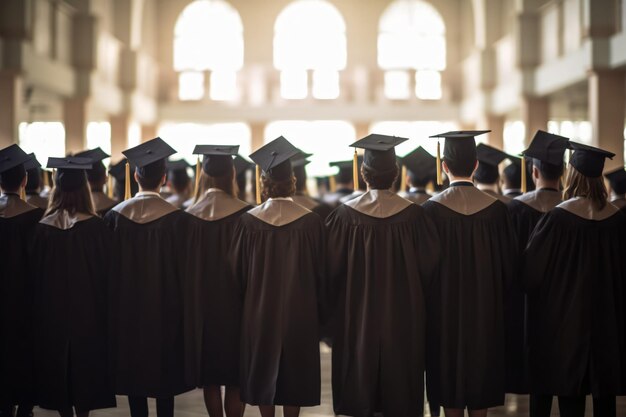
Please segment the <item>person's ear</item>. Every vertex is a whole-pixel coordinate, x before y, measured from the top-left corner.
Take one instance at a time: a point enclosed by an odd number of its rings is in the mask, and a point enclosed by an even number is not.
[[[533,180],[537,180],[539,177],[539,169],[535,166],[533,164],[532,172],[532,176]]]
[[[133,175],[133,177],[135,181],[135,182],[139,183],[139,177],[136,171],[135,171]]]
[[[167,173],[163,174],[161,182],[161,186],[164,186],[166,184],[167,180],[167,174],[165,174]]]
[[[25,188],[28,180],[28,173],[27,171],[22,181],[20,186],[21,188]]]
[[[445,161],[441,161],[442,167],[442,168],[446,174],[449,174],[450,172],[448,167]]]
[[[479,161],[477,160],[476,160],[474,168],[472,172],[471,178],[472,176],[472,179],[479,165]]]

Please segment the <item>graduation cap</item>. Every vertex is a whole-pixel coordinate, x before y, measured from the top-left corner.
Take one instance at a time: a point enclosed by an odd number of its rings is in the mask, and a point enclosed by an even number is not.
[[[595,178],[601,177],[606,157],[607,158],[612,159],[615,155],[614,153],[598,148],[570,141],[569,146],[574,152],[569,162],[576,170],[586,177]]]
[[[189,168],[193,166],[186,161],[187,160],[182,159],[180,160],[174,160],[176,161],[168,160],[166,163],[166,167],[169,172],[178,171],[182,171],[186,172],[188,168]]]
[[[452,131],[430,136],[430,138],[445,138],[443,157],[450,162],[465,161],[474,163],[476,160],[476,148],[475,137],[492,131],[488,130],[467,130],[465,131]],[[437,184],[442,186],[441,162],[440,145],[438,141],[437,148]]]
[[[31,158],[26,162],[24,164],[24,169],[27,171],[35,170],[41,168],[41,165],[36,158],[35,153],[31,153],[27,155]]]
[[[148,167],[152,164],[165,160],[170,156],[176,153],[176,151],[159,137],[155,138],[125,151],[121,152],[129,161],[126,165],[125,194],[124,198],[127,199],[131,197],[130,170],[130,166],[131,162],[135,166],[138,173],[143,174],[143,169]]]
[[[110,156],[99,147],[92,149],[83,151],[78,153],[73,156],[77,157],[86,158],[91,160],[93,165],[92,169],[87,170],[88,181],[94,183],[103,180],[106,175],[106,169],[102,161]]]
[[[291,163],[294,168],[298,167],[302,167],[307,165],[311,162],[307,159],[314,155],[310,153],[307,153],[299,149],[298,150],[298,154],[291,158]]]
[[[504,160],[509,158],[509,155],[502,151],[494,147],[480,143],[476,148],[476,158],[479,162],[479,165],[474,175],[477,182],[485,184],[492,184],[496,182],[499,176],[498,165]]]
[[[433,156],[420,146],[408,154],[401,158],[402,164],[407,168],[409,176],[411,176],[412,180],[413,181],[422,183],[427,182],[432,178],[436,178],[436,158]]]
[[[376,134],[371,134],[350,145],[355,148],[355,152],[353,162],[353,180],[355,185],[355,189],[358,188],[358,180],[359,176],[357,148],[364,149],[363,162],[365,166],[381,172],[389,171],[397,169],[397,161],[395,151],[395,147],[409,139],[399,137]]]
[[[522,155],[553,165],[558,166],[563,165],[563,158],[565,150],[568,148],[569,139],[565,137],[539,130],[538,130],[532,140],[528,148],[522,152]]]
[[[238,154],[234,158],[233,162],[235,167],[236,175],[238,176],[244,173],[248,170],[253,168],[254,164],[250,162]]]
[[[47,164],[47,168],[56,169],[55,184],[58,188],[65,192],[70,192],[75,191],[87,184],[87,178],[86,171],[92,168],[93,164],[92,160],[88,158],[76,157],[62,157],[64,158],[49,157]]]
[[[1,150],[0,151],[0,174],[1,174],[23,164],[27,163],[31,158],[28,154],[21,149],[18,145],[14,144]]]
[[[604,175],[607,178],[614,193],[620,195],[626,194],[626,171],[622,168],[617,169]]]
[[[215,177],[224,175],[233,169],[234,164],[233,157],[234,156],[238,155],[239,145],[197,145],[192,153],[199,155],[203,155],[202,168],[207,175]]]
[[[137,186],[134,176],[130,175],[131,170],[133,171],[137,168],[126,159],[122,159],[121,161],[116,164],[111,165],[109,168],[109,173],[114,179],[115,177],[117,183],[116,188],[119,192],[120,197],[122,197],[122,193],[125,199],[130,198],[131,192],[133,193],[136,192]],[[126,185],[124,188],[123,194],[120,185],[128,183],[130,188],[128,194],[126,191]]]
[[[176,151],[159,137],[158,137],[122,152],[127,159],[138,168],[142,168],[150,164],[163,160],[176,153]]]
[[[256,179],[257,181],[257,203],[260,204],[260,169],[271,178],[279,181],[288,179],[293,175],[292,172],[291,158],[299,154],[301,152],[285,138],[281,136],[276,139],[263,146],[249,156],[257,165]]]

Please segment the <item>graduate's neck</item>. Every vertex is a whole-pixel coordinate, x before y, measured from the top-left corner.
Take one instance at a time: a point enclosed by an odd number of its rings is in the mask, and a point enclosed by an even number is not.
[[[159,194],[161,189],[161,186],[158,187],[153,189],[145,188],[141,187],[141,185],[139,185],[138,190],[139,188],[139,192],[150,192]]]
[[[533,178],[535,182],[536,186],[536,189],[540,190],[543,189],[549,189],[558,190],[559,188],[559,180],[547,180],[543,178],[540,176]]]
[[[450,181],[450,183],[457,182],[466,182],[473,183],[473,181],[471,177],[468,177],[456,176],[449,171],[446,171],[446,175],[447,175]]]

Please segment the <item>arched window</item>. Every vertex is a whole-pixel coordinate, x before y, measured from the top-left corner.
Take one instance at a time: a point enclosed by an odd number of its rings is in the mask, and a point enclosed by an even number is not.
[[[397,0],[389,5],[381,17],[379,24],[378,49],[378,64],[385,71],[384,82],[385,97],[392,99],[408,99],[411,95],[411,77],[414,77],[415,87],[415,95],[421,99],[436,100],[442,98],[441,79],[441,71],[446,68],[445,24],[439,12],[428,2],[420,0]]]
[[[205,95],[206,76],[209,75],[209,97],[213,100],[233,100],[238,97],[236,72],[242,68],[244,47],[243,36],[243,26],[238,12],[224,0],[195,0],[184,9],[176,23],[174,37],[174,68],[179,74],[179,100],[201,100]]]
[[[288,5],[278,16],[274,28],[274,65],[281,73],[281,97],[289,99],[303,99],[309,95],[309,72],[312,77],[312,97],[319,99],[336,99],[340,94],[339,71],[346,67],[346,28],[344,19],[338,10],[326,0],[296,0]]]

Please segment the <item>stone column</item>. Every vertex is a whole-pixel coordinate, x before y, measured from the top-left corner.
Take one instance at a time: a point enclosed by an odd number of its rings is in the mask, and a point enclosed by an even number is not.
[[[86,146],[86,132],[88,120],[89,108],[89,102],[87,98],[81,97],[66,99],[63,104],[63,114],[65,133],[65,143],[66,153],[75,153],[84,150]]]
[[[156,136],[157,138],[157,125],[155,124],[142,124],[141,127],[141,141],[142,143],[155,138]]]
[[[129,129],[131,120],[129,114],[122,114],[118,115],[110,116],[111,132],[111,152],[113,161],[117,161],[123,158],[122,151],[128,147],[129,139]]]
[[[505,117],[500,115],[488,114],[483,117],[479,126],[479,129],[486,129],[492,131],[486,135],[487,144],[488,144],[499,149],[504,149],[504,141],[503,137],[504,131]]]
[[[547,127],[549,119],[549,99],[547,98],[533,97],[527,96],[522,98],[521,108],[522,118],[525,128],[525,140],[524,145],[526,148],[534,136],[537,130],[547,130]]]
[[[250,124],[251,132],[251,152],[254,152],[265,144],[265,137],[264,139],[266,123],[260,122],[255,122]]]
[[[0,109],[2,109],[0,112],[0,147],[1,149],[19,141],[18,132],[20,102],[22,87],[22,78],[17,71],[3,70],[0,73]]]
[[[625,72],[616,70],[596,70],[589,73],[588,92],[588,112],[590,121],[592,125],[592,141],[593,145],[617,154],[612,160],[606,160],[606,170],[619,167],[624,165],[624,132],[626,108],[626,95]]]

